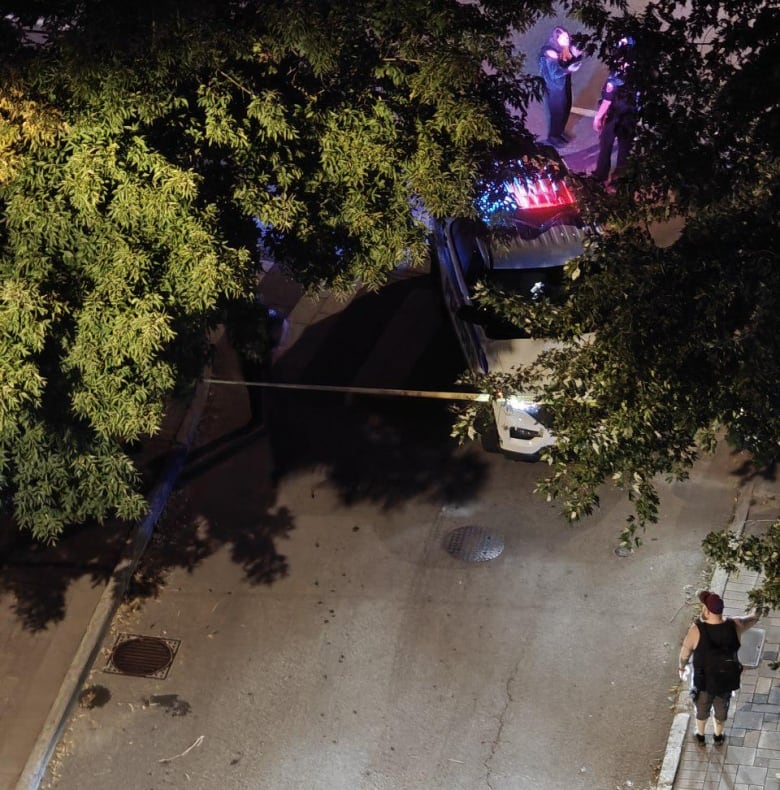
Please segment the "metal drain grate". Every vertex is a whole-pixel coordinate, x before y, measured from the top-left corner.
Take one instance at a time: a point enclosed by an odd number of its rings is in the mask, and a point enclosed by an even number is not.
[[[446,536],[444,544],[447,551],[450,555],[468,562],[482,562],[497,558],[502,552],[504,548],[504,540],[500,535],[478,526],[465,526],[453,530]]]
[[[180,640],[135,635],[123,633],[119,634],[103,671],[117,674],[164,679],[167,675],[180,645]]]

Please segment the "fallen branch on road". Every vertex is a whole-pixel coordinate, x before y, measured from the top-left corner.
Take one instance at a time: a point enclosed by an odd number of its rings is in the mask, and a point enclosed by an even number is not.
[[[169,758],[163,758],[158,760],[159,763],[168,763],[180,757],[184,756],[188,753],[193,749],[198,746],[203,742],[205,736],[201,735],[186,749],[181,753]]]

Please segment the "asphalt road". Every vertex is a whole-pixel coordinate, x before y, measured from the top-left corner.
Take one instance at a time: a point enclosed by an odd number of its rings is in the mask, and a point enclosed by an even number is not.
[[[448,438],[450,417],[444,404],[284,393],[274,397],[271,437],[240,434],[247,406],[243,388],[215,389],[194,458],[136,582],[136,602],[123,608],[105,645],[107,653],[120,631],[180,640],[173,666],[165,679],[131,677],[104,672],[105,655],[98,660],[89,682],[99,692],[78,711],[46,780],[59,790],[91,790],[113,785],[143,789],[224,787],[260,790],[604,790],[648,787],[662,756],[671,721],[670,700],[679,641],[691,618],[687,597],[702,581],[701,538],[728,523],[735,492],[734,461],[723,453],[699,465],[689,483],[665,487],[661,521],[640,551],[622,559],[613,552],[627,509],[618,495],[606,491],[600,512],[576,528],[567,527],[555,508],[531,493],[544,467],[507,461],[474,445],[459,448]],[[404,386],[450,386],[462,362],[429,282],[423,277],[398,282],[379,295],[362,297],[298,337],[300,381],[343,384],[396,370]],[[505,546],[496,560],[470,564],[444,549],[451,531],[462,526],[482,527]],[[218,376],[235,373],[234,361],[222,354]],[[404,333],[409,321],[421,328],[416,345]]]

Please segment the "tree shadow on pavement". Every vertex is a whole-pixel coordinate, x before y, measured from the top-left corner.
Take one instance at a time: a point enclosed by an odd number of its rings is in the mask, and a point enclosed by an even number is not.
[[[732,471],[732,475],[739,477],[742,485],[755,480],[776,481],[777,477],[778,464],[775,462],[763,467],[758,467],[750,457],[745,457],[743,461]],[[731,454],[735,457],[743,454],[743,451],[737,450],[733,450]]]
[[[484,483],[487,469],[484,460],[475,449],[459,449],[449,435],[450,419],[440,403],[411,402],[365,397],[345,400],[336,396],[314,398],[296,393],[275,401],[273,428],[271,432],[278,482],[298,471],[319,467],[324,470],[326,481],[320,484],[334,487],[341,502],[348,507],[365,501],[385,511],[403,506],[414,498],[439,504],[464,502],[474,497]]]
[[[52,546],[36,543],[31,534],[16,530],[10,523],[4,527],[5,534],[9,537],[0,560],[0,598],[8,598],[10,607],[25,629],[34,632],[45,630],[49,624],[62,621],[66,613],[68,588],[77,580],[87,576],[92,587],[102,586],[109,580],[131,530],[131,524],[113,521],[101,526],[94,523],[71,527],[60,542]]]
[[[483,455],[473,447],[459,448],[450,435],[453,420],[448,401],[406,397],[275,390],[269,394],[269,426],[278,482],[300,469],[324,468],[328,485],[335,487],[343,504],[370,503],[384,510],[400,507],[415,496],[436,503],[464,501],[474,497],[484,484],[488,469]],[[460,389],[455,383],[465,364],[436,287],[430,277],[415,277],[388,286],[377,293],[364,293],[338,314],[308,326],[274,369],[276,379],[349,388],[357,375],[361,386],[428,391]],[[409,310],[410,303],[436,314],[433,321]],[[428,330],[410,338],[407,329],[426,324]],[[362,367],[368,359],[376,381]]]
[[[262,431],[244,429],[244,420],[247,414],[245,387],[222,387],[212,392],[206,414],[200,428],[201,442],[193,450],[147,548],[136,569],[128,593],[129,597],[154,597],[159,593],[171,571],[178,568],[192,573],[204,560],[220,551],[227,551],[231,561],[241,566],[250,584],[271,584],[288,573],[288,561],[279,548],[295,525],[292,515],[285,507],[275,507],[276,495],[271,476],[273,465],[268,439]],[[234,359],[227,349],[215,368],[215,377],[235,377],[233,367]]]

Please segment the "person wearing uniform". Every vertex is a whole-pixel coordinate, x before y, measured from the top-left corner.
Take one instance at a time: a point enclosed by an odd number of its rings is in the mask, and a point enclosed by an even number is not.
[[[616,57],[616,68],[610,72],[602,89],[600,105],[593,121],[593,127],[599,136],[599,154],[597,164],[592,176],[597,181],[606,184],[610,174],[612,151],[616,139],[618,146],[616,165],[612,181],[617,180],[624,168],[635,136],[637,107],[636,91],[632,88],[625,50],[633,45],[633,38],[624,38],[619,42]]]
[[[539,54],[539,71],[544,81],[549,115],[549,130],[547,143],[557,147],[568,145],[569,140],[564,131],[571,111],[572,101],[571,75],[581,67],[582,52],[572,44],[568,31],[561,27],[555,27]]]
[[[724,727],[727,716],[733,688],[718,688],[717,677],[708,658],[714,653],[736,656],[743,632],[756,624],[759,618],[755,613],[742,617],[723,617],[724,602],[718,594],[706,590],[699,593],[699,599],[702,605],[701,616],[690,627],[684,639],[679,656],[679,673],[681,680],[687,675],[689,661],[693,655],[693,681],[694,699],[696,711],[696,739],[699,744],[705,744],[705,728],[711,709],[713,713],[714,742],[721,745],[724,741]],[[705,670],[708,666],[712,669],[708,674]]]

